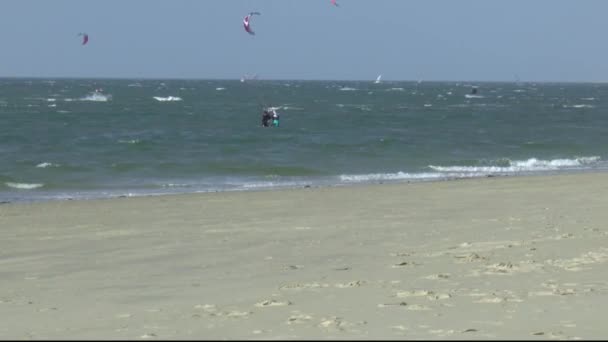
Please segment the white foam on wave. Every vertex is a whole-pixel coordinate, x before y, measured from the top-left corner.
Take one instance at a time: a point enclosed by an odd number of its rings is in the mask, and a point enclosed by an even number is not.
[[[587,104],[576,104],[574,105],[565,105],[562,107],[567,108],[595,108],[595,106]]]
[[[246,189],[265,189],[278,188],[295,187],[308,185],[308,182],[302,181],[279,181],[275,182],[271,181],[261,181],[257,182],[253,182],[242,184],[239,188]]]
[[[39,188],[43,186],[44,186],[44,184],[38,183],[22,183],[6,182],[5,184],[9,187],[18,189],[22,189],[26,190]]]
[[[178,101],[182,101],[182,98],[174,96],[163,97],[159,97],[155,96],[154,99],[160,102],[167,102]]]
[[[304,110],[304,108],[299,107],[285,106],[281,106],[282,110]]]
[[[348,175],[340,175],[339,177],[340,181],[345,182],[355,183],[373,181],[396,180],[405,180],[410,179],[414,180],[433,179],[445,178],[446,175],[439,173],[412,173],[398,172],[396,173],[378,173],[370,174]]]
[[[385,90],[387,91],[404,91],[404,88],[398,87],[394,87],[396,88],[391,88]]]
[[[111,100],[112,96],[110,95],[106,95],[98,93],[92,93],[94,94],[90,94],[84,97],[79,99],[81,101],[103,102],[107,102],[107,101]],[[66,101],[68,100],[67,98]]]
[[[216,91],[221,91],[227,89],[223,87],[218,87],[217,86]]]
[[[592,164],[598,162],[601,158],[598,156],[592,156],[590,157],[581,157],[573,159],[564,159],[542,160],[532,158],[525,160],[521,160],[509,161],[509,166],[439,166],[429,165],[429,168],[436,171],[443,172],[461,172],[484,173],[509,173],[520,172],[543,171],[550,171],[570,168],[574,168]]]
[[[122,139],[117,141],[118,143],[131,144],[137,144],[141,142],[139,139],[122,140]]]
[[[348,87],[343,87],[338,90],[343,91],[355,91],[359,89]]]
[[[485,97],[481,95],[465,94],[465,97],[468,98],[483,98]]]
[[[49,162],[43,162],[36,165],[36,168],[43,168],[54,167],[58,167],[61,165]]]

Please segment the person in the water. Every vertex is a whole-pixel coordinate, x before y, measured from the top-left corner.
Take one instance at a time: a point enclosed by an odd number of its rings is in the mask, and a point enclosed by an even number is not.
[[[279,115],[274,108],[273,110],[272,108],[272,125],[275,127],[279,127]]]
[[[272,117],[272,115],[269,110],[264,109],[263,111],[262,120],[262,126],[265,127],[269,127],[269,123]]]

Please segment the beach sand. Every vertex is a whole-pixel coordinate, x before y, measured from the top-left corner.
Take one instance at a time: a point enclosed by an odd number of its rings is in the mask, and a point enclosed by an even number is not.
[[[214,193],[0,205],[0,339],[426,339],[596,339],[608,337],[608,173],[586,173],[550,176],[498,177],[454,181]]]

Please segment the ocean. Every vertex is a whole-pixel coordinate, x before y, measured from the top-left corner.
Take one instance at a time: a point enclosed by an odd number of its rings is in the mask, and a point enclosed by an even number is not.
[[[608,146],[608,83],[408,82],[374,81],[196,80],[27,79],[0,79],[0,202],[20,202],[221,191],[234,191],[315,186],[344,186],[352,184],[450,180],[475,177],[506,176],[606,170]],[[261,127],[262,106],[278,106],[281,127]],[[479,89],[473,96],[472,87]]]

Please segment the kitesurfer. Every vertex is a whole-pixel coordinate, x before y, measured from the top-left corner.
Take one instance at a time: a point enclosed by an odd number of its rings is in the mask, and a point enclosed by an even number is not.
[[[272,116],[272,115],[269,110],[265,109],[263,110],[262,121],[262,126],[265,127],[269,127],[269,121],[271,120]]]
[[[273,110],[272,108],[272,123],[274,127],[279,127],[279,115],[274,108]]]

